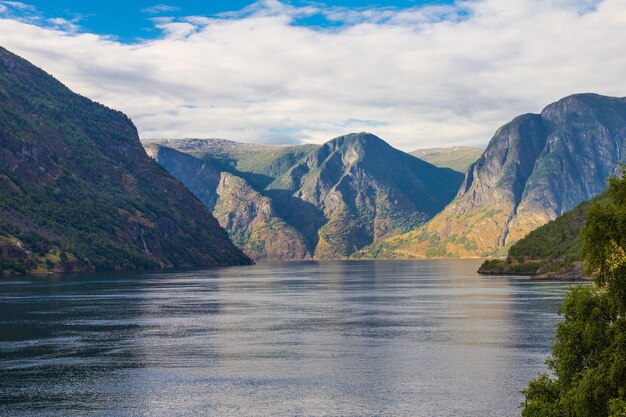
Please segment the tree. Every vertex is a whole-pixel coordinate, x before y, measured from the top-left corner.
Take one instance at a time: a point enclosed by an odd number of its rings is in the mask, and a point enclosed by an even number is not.
[[[604,205],[596,204],[590,210],[583,233],[583,256],[586,271],[598,286],[606,289],[619,313],[623,316],[626,311],[626,165],[621,165],[621,177],[614,177],[609,180],[609,204]]]
[[[530,417],[626,417],[626,167],[622,165],[620,175],[609,180],[608,197],[606,204],[596,203],[588,212],[585,226],[581,234],[585,270],[596,286],[576,286],[568,293],[561,311],[565,319],[557,325],[556,340],[553,346],[552,354],[547,363],[552,375],[544,373],[530,383],[524,393],[526,400],[522,407],[522,416]]]

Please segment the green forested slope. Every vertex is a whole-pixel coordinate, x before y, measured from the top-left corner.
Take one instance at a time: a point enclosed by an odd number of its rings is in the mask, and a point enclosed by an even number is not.
[[[193,195],[145,154],[132,122],[124,115],[72,92],[52,77],[24,60],[0,48],[0,270],[21,272],[32,271],[108,270],[112,269],[224,265],[248,263],[249,259],[234,246],[212,216]]]
[[[560,313],[564,318],[556,325],[556,335],[551,354],[546,361],[549,369],[530,382],[524,392],[525,400],[522,406],[522,417],[626,417],[626,168],[622,167],[620,175],[609,180],[608,192],[602,203],[594,204],[586,210],[586,223],[580,236],[582,243],[581,254],[585,272],[595,285],[574,286],[567,294]]]

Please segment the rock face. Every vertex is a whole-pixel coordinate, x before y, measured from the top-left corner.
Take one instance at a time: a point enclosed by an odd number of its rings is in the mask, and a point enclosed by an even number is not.
[[[626,140],[626,99],[607,97],[591,94],[581,94],[567,97],[546,107],[540,114],[526,114],[515,119],[498,130],[480,159],[470,167],[457,196],[451,204],[427,225],[407,234],[382,243],[365,251],[363,256],[397,257],[492,256],[505,255],[508,247],[535,229],[606,189],[606,177],[617,173],[619,162],[624,161]]]
[[[208,144],[204,143],[202,156],[181,143],[175,146],[197,156],[184,155],[160,145],[148,144],[147,149],[165,168],[187,186],[209,207],[237,244],[256,259],[321,259],[346,257],[355,251],[378,240],[408,231],[424,223],[442,209],[454,196],[463,176],[450,169],[439,168],[395,149],[374,135],[361,133],[343,136],[332,140],[322,146],[272,148],[228,163],[207,151]]]
[[[241,178],[223,171],[216,192],[219,198],[214,210],[215,216],[228,232],[235,243],[254,259],[310,259],[311,255],[306,246],[305,240],[298,230],[286,223],[277,213],[273,202],[270,198],[263,196]]]
[[[480,158],[484,150],[478,147],[460,146],[453,146],[455,147],[419,149],[409,153],[436,166],[450,168],[462,173],[465,173],[471,165]]]
[[[575,208],[550,221],[546,224],[534,230],[509,248],[508,256],[504,259],[490,259],[485,261],[478,271],[482,274],[501,275],[530,275],[542,278],[569,280],[579,280],[584,278],[582,271],[582,259],[580,233],[584,226],[587,212],[596,203],[605,204],[608,200],[606,191],[590,200],[586,200]]]
[[[342,136],[330,141],[306,157],[270,185],[269,189],[282,191],[302,205],[314,207],[307,217],[314,221],[315,210],[319,215],[315,249],[315,258],[329,258],[344,257],[371,243],[412,229],[424,223],[441,210],[452,198],[462,176],[452,170],[439,168],[395,149],[376,136],[365,133]],[[289,207],[287,200],[281,206]],[[290,213],[296,213],[295,207]]]
[[[256,260],[277,259],[289,260],[302,259],[310,259],[312,255],[307,249],[302,235],[278,216],[272,200],[256,191],[244,178],[222,170],[212,161],[202,160],[167,147],[151,144],[145,146],[149,154],[165,167],[197,196],[214,215],[222,226],[226,229],[235,244]]]
[[[250,263],[249,259],[230,242],[226,233],[203,205],[186,189],[145,154],[131,121],[123,114],[91,101],[72,92],[52,77],[24,60],[0,48],[0,270],[21,272],[32,271],[105,270],[118,269],[228,265]]]

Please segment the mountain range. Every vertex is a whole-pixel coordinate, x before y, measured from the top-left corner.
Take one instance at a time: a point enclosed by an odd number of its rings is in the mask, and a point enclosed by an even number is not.
[[[316,259],[343,258],[372,243],[413,229],[429,220],[451,201],[464,176],[451,169],[437,167],[392,147],[376,136],[364,132],[338,137],[322,145],[278,146],[261,147],[222,140],[201,139],[144,141],[148,153],[191,190],[210,209],[238,246],[255,259]]]
[[[0,271],[26,272],[31,271],[80,271],[230,265],[251,263],[250,259],[229,241],[227,234],[200,201],[146,154],[139,140],[136,128],[125,115],[74,93],[51,76],[17,56],[0,47]]]
[[[569,214],[543,228],[539,227],[604,191],[608,178],[626,158],[626,99],[589,94],[572,95],[547,106],[540,114],[523,114],[498,129],[485,150],[465,147],[421,149],[408,155],[370,133],[353,133],[335,138],[322,145],[265,145],[240,143],[222,139],[163,139],[140,142],[134,124],[123,114],[74,93],[45,72],[0,47],[0,271],[79,271],[248,264],[252,259],[296,259],[470,257],[504,256],[511,248],[504,267],[510,271],[535,265],[546,270],[558,265],[545,259],[574,261],[576,244],[565,229],[575,230],[577,216]],[[540,241],[551,242],[553,248],[534,260],[530,254]],[[558,245],[555,235],[566,236]]]
[[[626,98],[607,97],[594,94],[577,94],[565,98],[547,106],[540,114],[527,114],[520,116],[498,129],[482,156],[470,166],[456,197],[447,207],[427,224],[409,233],[378,242],[359,252],[358,257],[408,258],[431,257],[480,257],[505,255],[510,246],[533,230],[598,194],[607,187],[606,178],[618,172],[619,163],[625,159],[626,131]]]

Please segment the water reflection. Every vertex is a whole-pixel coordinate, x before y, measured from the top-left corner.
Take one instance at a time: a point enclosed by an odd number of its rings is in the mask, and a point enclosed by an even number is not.
[[[0,414],[211,415],[323,415],[498,416],[519,414],[520,390],[541,369],[551,341],[558,306],[569,284],[532,282],[524,279],[477,276],[475,261],[355,262],[260,264],[253,267],[165,273],[82,275],[0,281]]]

